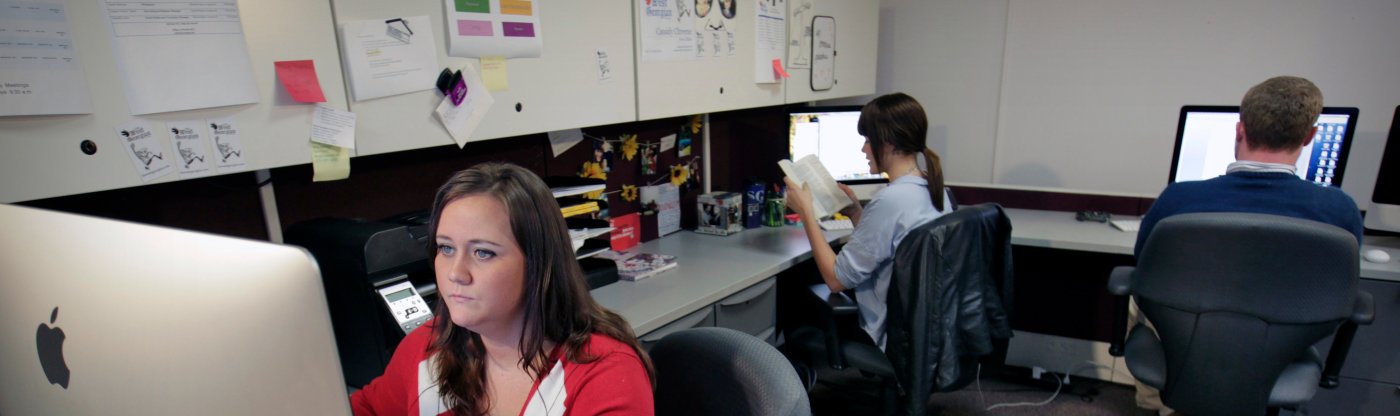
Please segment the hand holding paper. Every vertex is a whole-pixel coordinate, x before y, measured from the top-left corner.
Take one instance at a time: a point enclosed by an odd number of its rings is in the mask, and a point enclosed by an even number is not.
[[[815,155],[809,155],[800,159],[795,163],[786,159],[777,162],[789,181],[788,198],[791,200],[795,196],[802,199],[807,199],[810,193],[811,218],[816,219],[825,218],[846,207],[852,203],[852,199],[839,189],[835,180],[825,167]],[[799,193],[794,191],[803,189],[802,185],[806,185],[806,189]],[[789,200],[789,207],[793,206],[795,202]],[[795,203],[804,202],[800,200]]]

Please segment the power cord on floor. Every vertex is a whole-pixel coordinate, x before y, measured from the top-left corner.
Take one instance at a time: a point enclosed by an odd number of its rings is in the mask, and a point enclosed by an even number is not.
[[[1046,400],[1039,402],[1030,402],[1002,403],[986,406],[985,398],[980,383],[980,376],[981,366],[979,362],[977,369],[975,380],[979,397],[979,406],[984,406],[984,411],[990,411],[999,408],[1010,407],[1042,406],[1050,403],[1056,399],[1064,385],[1064,381],[1059,377],[1054,377],[1052,372],[1051,375],[1057,382],[1057,386],[1055,392]],[[1067,372],[1065,377],[1069,377]]]

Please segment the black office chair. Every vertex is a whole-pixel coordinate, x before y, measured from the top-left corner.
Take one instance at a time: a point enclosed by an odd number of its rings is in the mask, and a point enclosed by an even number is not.
[[[802,328],[792,332],[790,352],[813,367],[820,358],[835,369],[853,367],[882,381],[883,414],[925,415],[928,397],[931,393],[957,390],[974,381],[979,365],[999,366],[1004,362],[1007,343],[1012,334],[1009,321],[1012,295],[1011,224],[999,205],[989,203],[963,207],[911,231],[896,249],[891,283],[887,299],[888,308],[885,351],[860,339],[865,333],[842,337],[840,328],[854,325],[840,325],[837,320],[858,318],[857,306],[849,298],[839,293],[815,303],[824,329]]]
[[[720,415],[809,416],[811,412],[806,390],[790,362],[771,345],[751,335],[725,328],[708,327],[687,329],[666,336],[653,346],[649,353],[655,366],[657,378],[655,397],[656,414],[661,416],[682,415]]]
[[[1193,416],[1220,415],[1278,414],[1278,408],[1294,408],[1312,399],[1321,379],[1323,387],[1333,388],[1358,324],[1370,324],[1374,313],[1370,294],[1358,291],[1358,245],[1354,236],[1338,227],[1304,219],[1249,213],[1198,213],[1170,216],[1159,223],[1146,240],[1136,267],[1122,266],[1111,272],[1109,291],[1121,297],[1116,301],[1115,332],[1110,351],[1114,356],[1125,356],[1129,371],[1143,383],[1160,389],[1164,405]],[[1155,333],[1144,325],[1137,325],[1123,344],[1129,295],[1134,297],[1143,315],[1157,328]],[[1313,345],[1336,330],[1337,335],[1328,354],[1326,369]]]

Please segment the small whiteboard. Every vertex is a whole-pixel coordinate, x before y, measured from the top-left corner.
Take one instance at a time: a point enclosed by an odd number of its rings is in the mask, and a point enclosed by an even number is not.
[[[835,47],[835,18],[830,16],[814,16],[812,27],[812,61],[810,84],[813,91],[823,91],[831,89],[835,83],[834,73],[836,52]]]

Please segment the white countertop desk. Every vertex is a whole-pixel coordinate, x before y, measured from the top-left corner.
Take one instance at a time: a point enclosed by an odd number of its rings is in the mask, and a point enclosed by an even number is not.
[[[1016,245],[1117,254],[1132,255],[1137,233],[1120,231],[1105,223],[1076,221],[1074,212],[1049,211],[1007,208],[1006,211],[1011,220],[1013,228],[1012,242]],[[1389,263],[1377,264],[1358,259],[1361,266],[1360,274],[1362,278],[1400,282],[1400,238],[1366,236],[1361,251],[1376,248],[1386,250],[1392,259]]]
[[[683,231],[639,245],[630,251],[677,255],[679,265],[676,269],[638,282],[620,281],[592,291],[594,298],[603,306],[620,314],[629,321],[638,335],[644,334],[760,282],[812,256],[803,228],[795,226],[749,229],[733,235],[722,237]],[[1137,233],[1120,231],[1104,223],[1075,221],[1073,212],[1049,211],[1008,208],[1006,212],[1013,225],[1012,241],[1014,245],[1115,254],[1131,255]],[[1361,274],[1363,278],[1400,282],[1400,237],[1368,237],[1362,249],[1381,248],[1391,253],[1392,260],[1384,265],[1361,261]],[[850,231],[826,232],[827,239],[832,242],[843,242],[849,238]]]
[[[639,245],[627,251],[676,255],[678,264],[676,269],[637,282],[621,281],[593,290],[592,295],[603,306],[623,316],[632,326],[636,334],[640,336],[771,277],[811,257],[811,247],[802,228],[795,226],[751,228],[729,236],[706,235],[685,230]],[[829,242],[845,241],[849,237],[850,231],[826,232]]]

